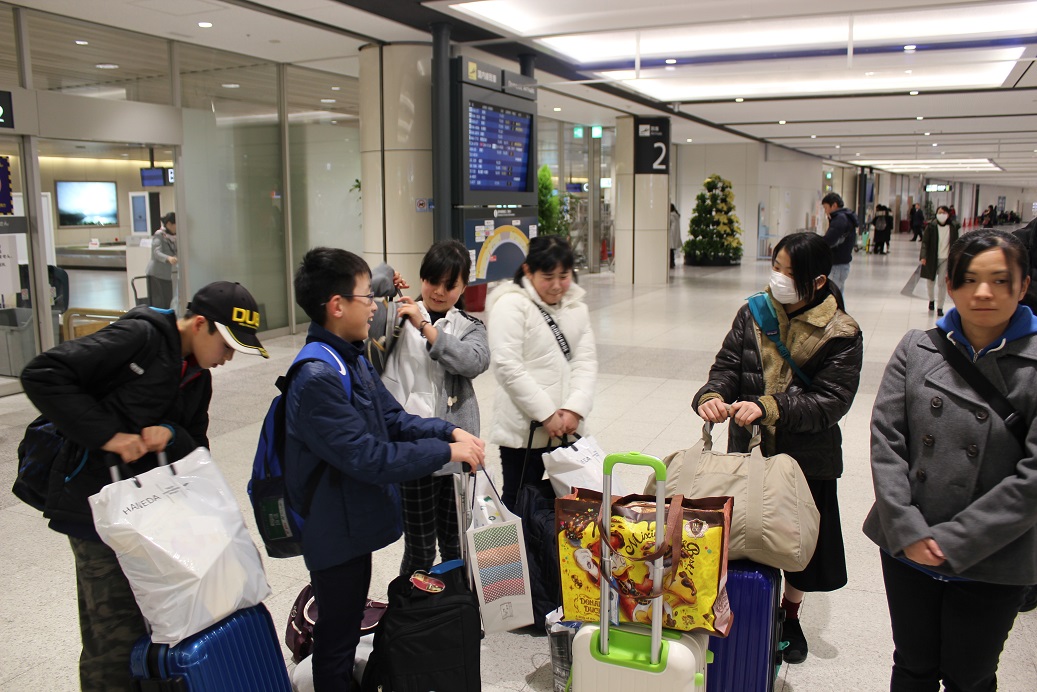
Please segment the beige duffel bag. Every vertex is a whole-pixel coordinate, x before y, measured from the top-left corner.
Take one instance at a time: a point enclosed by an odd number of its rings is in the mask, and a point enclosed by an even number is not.
[[[690,498],[729,496],[734,498],[728,559],[746,559],[792,572],[801,571],[809,562],[815,550],[819,527],[819,515],[805,477],[797,462],[786,453],[764,458],[760,449],[761,439],[759,426],[754,426],[749,453],[726,453],[712,451],[711,423],[703,425],[702,440],[693,447],[670,454],[663,461],[668,467],[666,490],[667,498],[680,494]],[[654,492],[654,478],[651,478],[645,492]]]

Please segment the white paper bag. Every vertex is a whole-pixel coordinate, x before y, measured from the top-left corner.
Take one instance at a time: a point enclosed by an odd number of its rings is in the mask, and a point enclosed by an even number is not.
[[[557,498],[570,494],[572,488],[583,488],[602,492],[603,464],[606,455],[593,436],[580,437],[569,445],[557,447],[543,454],[543,463]],[[613,476],[612,494],[622,496],[629,493],[623,489],[623,481]]]
[[[200,448],[170,466],[159,467],[138,476],[109,484],[90,499],[95,526],[101,539],[114,550],[144,616],[152,629],[152,642],[174,645],[240,609],[256,605],[271,594],[258,550],[249,535],[233,493],[205,448]]]
[[[466,530],[468,557],[479,600],[484,629],[486,633],[512,630],[532,624],[534,620],[530,581],[521,520],[505,507],[483,470],[476,478],[472,501],[471,521]]]

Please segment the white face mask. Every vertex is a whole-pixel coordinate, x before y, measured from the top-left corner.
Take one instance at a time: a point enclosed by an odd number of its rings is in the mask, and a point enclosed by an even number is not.
[[[939,213],[935,216],[937,220],[940,225],[945,225],[948,219],[948,215],[945,213]]]
[[[772,270],[769,284],[772,296],[780,303],[784,305],[793,304],[800,301],[793,279],[781,273]]]

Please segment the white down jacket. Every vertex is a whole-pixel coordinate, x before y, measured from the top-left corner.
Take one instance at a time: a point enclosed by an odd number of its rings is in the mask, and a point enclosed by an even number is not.
[[[594,335],[590,325],[588,307],[581,301],[586,292],[576,284],[572,285],[557,305],[547,305],[524,279],[521,285],[510,281],[493,291],[489,299],[489,337],[492,370],[499,387],[496,391],[493,422],[488,441],[505,447],[524,448],[528,442],[530,420],[544,421],[559,409],[568,409],[586,419],[592,408],[598,366]],[[538,306],[542,307],[555,321],[570,346],[571,360],[567,361],[558,342]],[[538,429],[533,442],[533,448],[547,447],[549,442],[543,429]],[[579,432],[584,435],[582,420]]]

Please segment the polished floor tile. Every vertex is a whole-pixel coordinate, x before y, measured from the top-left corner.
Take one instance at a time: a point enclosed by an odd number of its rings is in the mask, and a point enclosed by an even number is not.
[[[644,288],[617,284],[611,275],[581,275],[599,347],[599,379],[595,406],[587,427],[606,451],[640,450],[659,456],[695,444],[701,433],[701,422],[691,409],[691,398],[703,382],[736,311],[746,297],[766,285],[770,269],[767,262],[748,261],[738,268],[675,268],[669,286]],[[842,423],[846,470],[839,487],[850,584],[837,592],[809,596],[801,614],[812,652],[806,663],[780,669],[777,692],[879,691],[887,688],[892,649],[877,550],[859,531],[872,500],[868,455],[870,411],[887,360],[906,330],[934,325],[924,297],[909,298],[899,293],[917,263],[917,246],[898,236],[888,256],[855,255],[845,293],[848,310],[861,324],[865,339],[864,369],[855,405]],[[9,634],[0,640],[0,692],[34,690],[75,690],[78,634],[71,554],[63,537],[51,533],[37,513],[4,491],[0,498],[0,622]],[[212,450],[244,509],[247,524],[255,531],[245,492],[260,423],[275,389],[273,383],[304,341],[301,335],[268,340],[271,360],[240,357],[216,372],[210,436]],[[487,636],[482,644],[483,690],[551,690],[548,639],[527,634],[502,633]],[[1020,615],[1003,654],[998,678],[1002,692],[1032,692],[1037,686],[1037,612]],[[0,449],[9,463],[0,466],[0,486],[8,488],[13,480],[15,451],[25,426],[36,414],[22,395],[0,398]],[[281,631],[294,598],[309,578],[300,559],[265,561],[273,593],[267,603]],[[371,596],[379,597],[398,570],[403,548],[400,541],[375,554]],[[475,381],[485,432],[492,421],[494,382],[489,372]],[[644,487],[644,473],[620,468],[619,474],[634,487]],[[492,447],[487,451],[495,479],[500,480],[498,452]]]

